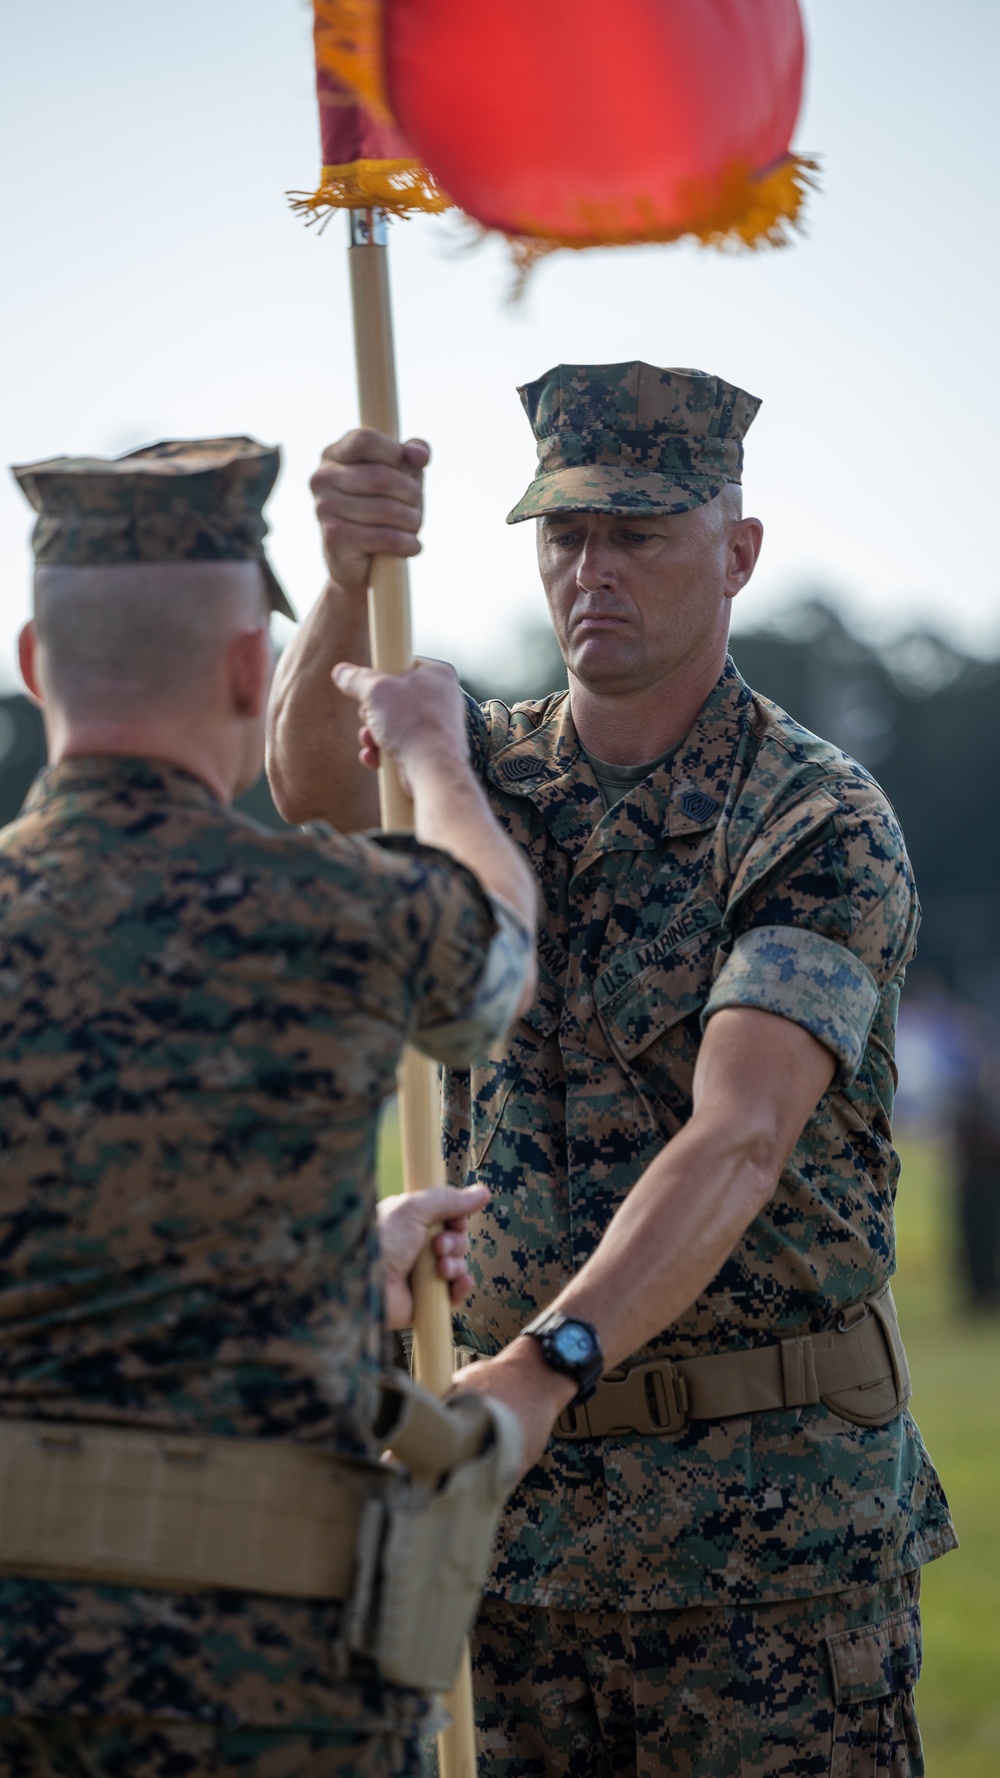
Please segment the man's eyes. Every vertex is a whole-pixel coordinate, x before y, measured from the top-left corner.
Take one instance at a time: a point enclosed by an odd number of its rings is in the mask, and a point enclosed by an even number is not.
[[[612,536],[612,541],[626,544],[630,546],[642,546],[652,541],[655,534],[624,529]],[[549,540],[561,548],[578,548],[584,540],[584,533],[576,531],[549,533]]]
[[[644,546],[654,541],[655,534],[623,527],[612,535],[612,541],[618,545],[630,548]]]

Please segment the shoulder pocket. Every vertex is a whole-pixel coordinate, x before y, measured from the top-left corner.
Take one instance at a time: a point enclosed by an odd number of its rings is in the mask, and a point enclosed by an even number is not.
[[[732,925],[736,909],[779,867],[786,872],[797,857],[807,854],[819,842],[824,829],[834,831],[834,819],[840,808],[839,801],[827,791],[815,793],[768,822],[762,831],[752,831],[749,843],[744,843],[743,853],[731,859],[734,872],[727,907],[727,917]]]

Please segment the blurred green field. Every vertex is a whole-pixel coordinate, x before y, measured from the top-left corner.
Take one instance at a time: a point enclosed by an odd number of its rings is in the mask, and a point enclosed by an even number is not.
[[[955,1281],[950,1170],[945,1150],[929,1143],[900,1142],[903,1166],[897,1206],[899,1273],[895,1291],[914,1384],[913,1411],[949,1496],[962,1548],[925,1568],[923,1580],[924,1668],[917,1698],[929,1778],[998,1778],[1000,1762],[1000,1318],[972,1317],[964,1311]]]
[[[895,1291],[914,1382],[913,1410],[951,1501],[962,1548],[925,1568],[923,1582],[924,1668],[917,1698],[929,1778],[1000,1778],[1000,1318],[973,1318],[964,1312],[955,1282],[951,1204],[952,1181],[946,1149],[933,1143],[901,1142],[903,1169],[897,1207],[899,1270]],[[384,1118],[380,1148],[381,1190],[400,1189],[399,1132],[392,1111]]]
[[[402,1187],[402,1164],[397,1110],[395,1100],[390,1100],[384,1105],[379,1127],[377,1165],[379,1195],[383,1196],[400,1191]]]

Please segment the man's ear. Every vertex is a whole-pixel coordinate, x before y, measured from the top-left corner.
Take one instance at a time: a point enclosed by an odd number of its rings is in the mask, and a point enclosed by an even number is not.
[[[234,714],[246,720],[254,721],[262,717],[266,707],[273,666],[268,624],[262,624],[251,630],[242,631],[231,640],[227,652],[227,665],[230,697]]]
[[[748,517],[733,522],[730,530],[728,567],[725,590],[726,597],[732,599],[738,594],[751,578],[759,556],[763,539],[763,525],[759,519]]]
[[[38,642],[34,621],[30,620],[23,626],[18,639],[18,657],[20,670],[26,691],[31,700],[40,706],[44,702],[39,681],[37,667]]]

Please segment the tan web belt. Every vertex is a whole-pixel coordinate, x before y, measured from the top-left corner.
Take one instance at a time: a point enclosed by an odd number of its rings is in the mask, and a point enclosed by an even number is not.
[[[757,1348],[676,1360],[657,1359],[605,1376],[588,1402],[567,1409],[555,1424],[554,1437],[573,1440],[634,1435],[668,1435],[680,1432],[688,1422],[822,1404],[859,1425],[883,1425],[901,1413],[910,1397],[909,1374],[889,1284],[872,1297],[845,1310],[835,1328]],[[464,1347],[461,1355],[469,1362],[481,1356]]]
[[[328,1453],[271,1441],[192,1437],[36,1420],[0,1420],[0,1572],[154,1587],[167,1583],[175,1589],[226,1588],[283,1596],[346,1600],[351,1590],[363,1503],[378,1481],[378,1465],[352,1464]]]
[[[431,1693],[451,1690],[478,1603],[501,1507],[516,1479],[521,1456],[520,1425],[510,1408],[466,1391],[441,1402],[402,1372],[383,1376],[372,1437],[392,1454],[392,1464],[347,1460],[327,1451],[276,1441],[174,1435],[141,1428],[0,1418],[0,1574],[170,1590],[217,1589],[345,1603],[330,1649],[331,1671],[346,1673],[354,1656],[373,1664],[386,1682]]]
[[[882,1425],[900,1413],[910,1396],[909,1377],[890,1288],[887,1284],[876,1296],[846,1311],[835,1328],[763,1347],[679,1360],[654,1360],[602,1380],[590,1401],[566,1411],[557,1423],[554,1436],[569,1439],[615,1436],[621,1433],[670,1434],[680,1431],[686,1422],[822,1404],[859,1425]]]

